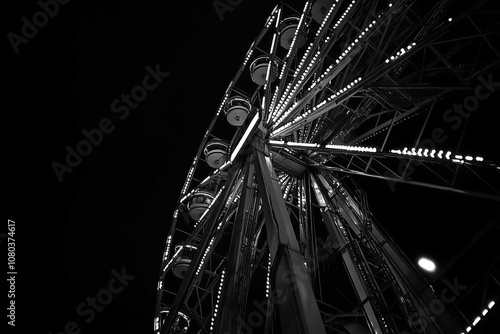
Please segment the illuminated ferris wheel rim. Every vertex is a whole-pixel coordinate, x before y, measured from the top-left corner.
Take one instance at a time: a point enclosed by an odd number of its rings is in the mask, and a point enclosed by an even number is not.
[[[289,195],[290,187],[294,186],[295,202],[299,197],[300,182],[309,177],[314,180],[312,173],[302,173],[309,167],[320,175],[332,176],[324,180],[331,193],[337,174],[368,175],[362,171],[343,166],[338,160],[354,157],[366,158],[369,165],[372,160],[406,159],[447,166],[481,167],[499,171],[497,165],[479,155],[458,154],[451,151],[414,146],[387,148],[383,145],[360,145],[365,139],[391,129],[393,125],[403,122],[421,112],[420,108],[415,106],[406,111],[396,112],[392,118],[349,141],[328,132],[331,111],[336,108],[337,114],[354,115],[356,109],[348,104],[352,101],[366,101],[374,88],[368,84],[390,71],[403,66],[408,59],[425,46],[425,42],[440,34],[431,35],[421,34],[419,38],[380,57],[377,67],[369,68],[363,75],[353,74],[352,78],[346,78],[350,62],[356,62],[356,56],[364,54],[360,44],[370,39],[374,32],[399,11],[404,9],[405,1],[392,5],[362,24],[351,44],[345,43],[344,48],[333,56],[328,50],[337,42],[335,32],[357,9],[360,2],[337,1],[321,22],[312,22],[313,1],[308,1],[297,19],[282,18],[285,8],[279,5],[274,8],[262,31],[251,45],[240,68],[228,87],[216,114],[207,130],[191,166],[180,196],[179,205],[174,214],[175,221],[185,209],[195,208],[201,213],[187,218],[186,225],[193,228],[191,234],[178,228],[168,236],[159,288],[160,296],[164,289],[163,280],[168,275],[183,279],[195,250],[200,251],[201,261],[196,269],[195,277],[209,276],[214,280],[206,282],[197,281],[201,289],[213,288],[215,311],[205,319],[206,324],[195,324],[201,328],[213,328],[220,304],[220,292],[223,285],[227,253],[212,253],[227,226],[230,230],[237,227],[233,224],[242,194],[250,187],[241,163],[255,145],[261,145],[257,150],[265,152],[277,175],[284,198]],[[214,135],[214,126],[223,112],[229,124],[236,127],[236,133],[231,141],[224,142]],[[209,228],[208,219],[213,222],[214,235],[203,245],[199,245],[201,232]],[[259,244],[260,257],[252,255],[261,266],[265,261],[266,245]],[[302,59],[299,55],[299,42],[306,35],[314,35],[312,43],[304,42]],[[272,35],[270,52],[262,51],[259,42]],[[246,80],[256,85],[253,93],[240,87],[239,82]],[[214,257],[219,261],[215,270],[200,269]],[[280,32],[285,31],[289,36],[292,24],[295,30],[294,37],[280,40]],[[349,135],[355,127],[337,130],[337,134]],[[279,46],[287,42],[286,55],[279,56]],[[224,210],[232,208],[223,214],[216,210],[217,203],[223,203]],[[432,106],[432,99],[425,97],[420,101],[423,105]],[[439,23],[437,28],[446,29],[450,22],[446,20]],[[155,326],[162,326],[161,315],[166,316],[164,311],[156,320]],[[206,174],[204,162],[214,169]],[[263,230],[264,220],[258,218],[259,228]],[[384,175],[371,175],[386,180],[392,179]],[[160,298],[160,306],[168,306],[167,302]],[[198,286],[190,286],[189,291],[198,291]],[[318,27],[317,33],[310,29],[314,24]],[[255,240],[263,240],[259,231]],[[216,183],[216,190],[206,190]],[[500,195],[489,198],[499,201]],[[168,252],[175,245],[173,256]],[[333,18],[341,18],[340,22],[335,23]],[[268,265],[267,280],[271,269]],[[262,214],[260,206],[256,213]],[[178,241],[187,235],[187,240]],[[201,177],[195,173],[202,171]],[[345,192],[341,195],[348,198]]]

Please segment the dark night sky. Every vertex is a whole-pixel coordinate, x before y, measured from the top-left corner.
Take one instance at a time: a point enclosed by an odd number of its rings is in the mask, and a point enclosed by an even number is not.
[[[6,124],[8,197],[7,216],[16,222],[17,271],[16,296],[18,333],[23,328],[36,329],[37,333],[60,333],[68,322],[75,321],[83,333],[152,333],[156,287],[167,230],[180,189],[199,142],[217,108],[227,86],[274,5],[272,1],[243,1],[220,20],[210,0],[192,1],[73,1],[61,6],[57,14],[15,53],[7,38],[4,38],[7,74],[3,113],[8,117]],[[393,194],[383,182],[362,180],[368,190],[373,211],[410,253],[410,258],[422,252],[445,259],[453,254],[459,243],[472,233],[461,223],[481,225],[495,210],[491,203],[402,186]],[[54,161],[64,162],[67,144],[73,148],[83,139],[82,130],[95,129],[103,118],[109,118],[115,127],[72,172],[64,174],[63,182],[59,182],[51,166]],[[168,76],[122,121],[111,109],[111,102],[142,82],[147,66],[154,68],[158,65]],[[136,277],[89,323],[75,311],[79,304],[108,286],[113,270],[120,271]],[[10,32],[20,34],[23,16],[30,17],[41,8],[32,0],[6,10],[4,37]]]

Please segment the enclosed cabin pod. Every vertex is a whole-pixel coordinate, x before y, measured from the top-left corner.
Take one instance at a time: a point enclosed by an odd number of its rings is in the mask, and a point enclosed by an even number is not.
[[[224,111],[228,122],[232,125],[237,127],[242,126],[248,115],[250,113],[251,107],[249,100],[241,96],[233,96],[226,102]]]
[[[184,312],[180,310],[177,314],[176,318],[170,329],[169,334],[183,334],[187,333],[191,321],[189,316]],[[163,325],[170,311],[170,307],[163,307],[161,311],[161,321],[162,325]]]
[[[311,13],[313,18],[317,23],[321,24],[326,16],[328,12],[331,8],[335,1],[333,0],[316,0],[311,9]]]
[[[266,82],[266,77],[270,62],[270,58],[266,55],[257,57],[251,64],[250,67],[250,73],[253,81],[258,85],[264,85]],[[270,82],[274,81],[278,75],[278,63],[274,60],[270,75]]]
[[[188,208],[190,216],[194,221],[199,221],[201,217],[206,211],[212,202],[214,198],[214,194],[212,192],[205,190],[199,190],[194,193],[189,199],[187,208]]]
[[[280,45],[284,48],[288,50],[290,48],[299,24],[300,18],[298,17],[290,17],[283,19],[280,23],[278,28],[280,36]],[[296,42],[298,43],[298,49],[304,46],[306,42],[306,36],[305,31]]]
[[[226,162],[229,150],[229,144],[226,142],[219,139],[216,139],[209,141],[204,150],[205,157],[208,165],[213,168],[218,168]]]
[[[176,277],[183,279],[188,269],[197,247],[193,245],[187,244],[180,244],[175,247],[175,253],[182,247],[182,249],[173,266],[172,271]]]

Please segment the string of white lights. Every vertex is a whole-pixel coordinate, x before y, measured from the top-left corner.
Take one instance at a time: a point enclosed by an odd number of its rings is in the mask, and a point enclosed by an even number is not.
[[[290,82],[282,95],[280,100],[278,104],[277,110],[278,111],[274,112],[273,123],[276,123],[276,119],[281,115],[293,96],[295,96],[295,93],[307,76],[314,65],[321,52],[322,51],[317,51],[313,58],[308,62],[308,66],[302,74],[299,80],[291,91],[292,82]],[[298,74],[302,72],[302,68],[306,62],[308,58],[314,44],[310,43],[303,56],[293,76],[294,79],[297,78]],[[316,34],[316,37],[323,33],[330,15],[333,11],[335,7],[335,3],[329,10]],[[282,79],[284,72],[284,67],[280,75],[280,79]],[[297,34],[297,29],[295,33]]]
[[[166,242],[166,249],[165,247],[164,257],[163,261],[166,261],[170,252],[172,237],[171,235],[168,235]],[[179,210],[175,210],[176,213]]]
[[[169,268],[172,263],[178,256],[181,251],[182,251],[183,247],[182,245],[181,245],[172,257],[168,263],[164,266],[163,271],[164,272]]]
[[[428,157],[429,158],[442,159],[451,160],[452,162],[459,163],[463,164],[465,161],[470,162],[472,161],[483,162],[484,158],[480,156],[475,157],[468,155],[462,156],[464,155],[454,154],[450,151],[444,152],[446,151],[440,150],[438,151],[434,149],[430,150],[427,148],[418,148],[414,147],[409,149],[409,148],[405,146],[403,150],[395,150],[393,149],[389,151],[390,153],[408,156]]]
[[[334,104],[326,107],[332,107],[336,105],[335,99],[341,95],[351,90],[363,80],[359,77],[326,99],[321,102],[310,110],[309,110],[302,114],[297,116],[294,120],[290,121],[284,125],[279,128],[274,130],[271,134],[272,137],[282,132],[291,126],[296,124],[311,115],[307,121],[311,121],[320,116],[327,111],[323,107],[328,103]]]
[[[270,281],[271,263],[271,254],[269,254],[268,261],[267,271],[266,278],[266,298],[270,297],[269,296],[270,288]]]
[[[209,205],[208,207],[203,213],[199,220],[194,224],[194,228],[196,228],[199,222],[203,220],[206,215],[210,212],[211,207],[216,203],[218,198],[221,194],[225,187],[226,186],[223,186],[216,195],[212,201]]]
[[[219,306],[221,301],[221,297],[224,280],[225,274],[225,270],[223,270],[221,274],[221,277],[219,285],[217,294],[216,301],[213,314],[211,319],[210,326],[210,331],[213,331],[214,329],[215,320],[217,315]]]
[[[487,306],[483,309],[482,314],[481,312],[482,316],[477,316],[472,323],[472,326],[468,326],[466,329],[466,333],[469,333],[486,315],[494,306],[495,305],[495,301],[490,301]],[[461,334],[465,334],[463,331]]]
[[[195,276],[196,277],[198,276],[200,272],[202,267],[203,267],[206,257],[209,251],[210,251],[213,244],[215,240],[215,237],[212,237],[209,243],[209,244],[205,250],[199,265],[196,271]]]
[[[197,157],[196,156],[193,160],[193,161],[188,172],[188,174],[184,183],[183,187],[181,191],[181,195],[185,195],[189,186],[191,180],[194,174],[195,169],[197,161]]]
[[[414,47],[417,45],[415,44],[417,43],[413,42],[406,47],[407,48],[402,48],[398,51],[397,51],[395,55],[393,55],[385,60],[385,63],[388,63],[396,60],[408,52]]]
[[[292,147],[317,148],[321,148],[339,150],[355,152],[363,152],[376,153],[378,150],[374,147],[366,147],[358,146],[344,145],[330,144],[322,146],[322,145],[315,143],[290,142],[288,142],[277,140],[270,140],[269,143],[271,145],[275,145]]]

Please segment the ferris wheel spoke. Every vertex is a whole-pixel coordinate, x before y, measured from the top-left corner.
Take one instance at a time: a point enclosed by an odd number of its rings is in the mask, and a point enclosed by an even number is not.
[[[305,33],[307,29],[306,22],[305,18],[310,10],[311,6],[311,1],[307,1],[304,7],[303,11],[301,15],[290,46],[288,52],[284,58],[284,65],[282,69],[278,78],[279,79],[279,83],[275,90],[275,93],[272,100],[268,117],[266,119],[266,125],[269,127],[271,119],[274,117],[275,108],[277,96],[283,96],[283,91],[285,87],[289,73],[291,69],[292,63],[295,59],[294,57],[299,47],[299,40],[304,37]]]
[[[293,82],[289,84],[289,88],[293,86],[294,88],[285,92],[287,94],[282,96],[278,113],[274,116],[273,123],[276,123],[275,128],[286,122],[290,122],[305,105],[319,92],[322,92],[324,87],[327,87],[331,81],[335,78],[351,63],[353,59],[361,59],[355,56],[361,51],[364,44],[368,43],[372,37],[377,35],[372,32],[377,30],[377,20],[374,20],[365,26],[366,28],[361,28],[361,32],[357,38],[352,37],[352,43],[345,48],[340,56],[335,60],[336,64],[332,63],[319,78],[313,82],[300,102],[296,102],[293,107],[289,107],[293,101],[290,97],[297,91],[301,91],[302,86],[308,81],[309,76],[312,72],[303,73],[299,79],[295,78]],[[318,58],[324,60],[326,55],[330,50],[336,40],[335,35],[329,35],[324,46],[319,50],[311,60],[308,70],[316,67],[315,65]],[[334,26],[333,31],[341,30],[341,25],[345,20],[346,14],[351,12],[351,5],[355,2],[352,2],[341,17]],[[343,88],[343,79],[337,85],[336,91],[342,92],[342,90],[350,87]],[[389,67],[384,65],[385,68],[395,67],[397,63],[392,62]],[[293,124],[298,119],[291,121]],[[320,40],[316,38],[316,43]],[[364,48],[362,55],[366,50]],[[331,97],[337,97],[338,94]],[[285,112],[286,108],[290,109]],[[330,108],[334,106],[330,105]]]
[[[303,159],[299,153],[314,150],[318,154],[312,162],[301,162],[305,165],[311,164],[340,172],[383,179],[389,182],[400,182],[436,188],[496,200],[500,194],[500,175],[495,177],[498,172],[498,166],[480,156],[455,154],[450,151],[424,149],[414,147],[410,149],[381,151],[374,147],[349,146],[345,145],[323,145],[312,143],[299,143],[279,141],[270,141],[271,147],[288,149],[291,154]],[[358,159],[356,163],[349,159],[344,160],[348,165],[342,166],[336,158],[341,156],[366,157],[370,159]],[[427,170],[427,174],[421,173],[420,180],[411,180],[416,176],[412,172],[417,165]],[[459,175],[458,184],[463,180],[473,185],[477,190],[454,186],[457,181],[457,175]],[[487,173],[492,174],[488,181],[483,180],[476,170],[481,170],[481,173]],[[285,197],[290,190],[289,183],[283,183]],[[335,164],[325,163],[321,157],[322,154]],[[437,163],[445,166],[442,168],[436,168]],[[455,169],[449,169],[452,165]],[[408,174],[408,167],[411,168]]]

